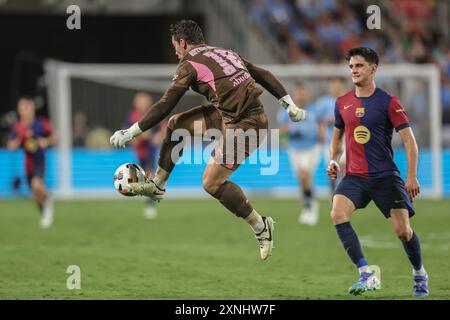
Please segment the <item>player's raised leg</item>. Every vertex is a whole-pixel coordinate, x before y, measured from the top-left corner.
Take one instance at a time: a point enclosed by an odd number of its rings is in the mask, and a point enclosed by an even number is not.
[[[352,201],[342,194],[336,194],[333,198],[333,204],[331,212],[331,217],[336,229],[338,235],[345,250],[352,261],[358,269],[360,276],[357,282],[349,288],[349,294],[358,295],[366,291],[375,290],[381,287],[379,280],[375,277],[375,273],[371,271],[365,258],[358,238],[350,222],[350,219],[352,214],[356,208]]]
[[[410,226],[409,214],[407,209],[399,208],[401,209],[391,209],[391,219],[394,230],[396,234],[402,243],[409,260],[413,268],[413,296],[424,297],[429,295],[428,280],[428,275],[423,265],[421,254],[420,242],[417,235]]]
[[[254,232],[260,248],[260,253],[261,259],[265,260],[271,255],[273,246],[273,238],[274,222],[272,218],[261,216],[252,206],[240,187],[227,179],[234,171],[212,161],[210,161],[203,174],[202,180],[205,191],[221,202],[221,204],[238,217],[244,218],[246,222],[249,223]]]
[[[136,183],[130,184],[130,187],[135,194],[142,195],[152,198],[156,201],[160,201],[164,197],[166,185],[172,171],[182,154],[183,148],[180,148],[181,138],[182,140],[181,132],[175,132],[179,129],[192,135],[197,134],[203,134],[206,129],[206,124],[204,114],[207,110],[208,106],[197,106],[185,112],[173,115],[169,119],[166,131],[166,135],[161,147],[157,169],[154,178],[145,183]]]

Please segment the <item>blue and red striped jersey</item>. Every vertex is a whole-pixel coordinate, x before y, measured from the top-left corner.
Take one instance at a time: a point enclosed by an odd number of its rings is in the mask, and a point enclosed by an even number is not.
[[[43,165],[45,161],[45,157],[44,150],[39,145],[37,140],[40,138],[44,138],[49,136],[52,134],[53,130],[52,126],[48,119],[44,117],[37,117],[31,125],[27,125],[20,121],[16,122],[12,127],[10,134],[11,139],[19,138],[21,146],[25,152],[25,168],[27,174],[31,174],[35,168]]]
[[[345,129],[346,157],[346,174],[353,175],[375,177],[382,177],[392,175],[399,175],[399,171],[393,160],[393,150],[391,145],[393,129],[397,131],[410,126],[408,117],[398,98],[389,94],[381,89],[377,88],[371,96],[360,98],[356,96],[355,89],[337,99],[335,107],[335,127],[341,129]]]

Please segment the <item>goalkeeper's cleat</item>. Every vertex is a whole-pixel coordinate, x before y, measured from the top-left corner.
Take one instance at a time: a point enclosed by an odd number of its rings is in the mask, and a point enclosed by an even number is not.
[[[414,277],[413,296],[416,297],[425,297],[429,295],[428,280],[428,275],[426,274],[424,275],[415,275]]]
[[[379,279],[375,276],[375,272],[368,273],[366,272],[362,272],[358,281],[358,282],[351,286],[348,290],[349,293],[355,295],[359,295],[367,291],[372,291],[377,290],[381,288],[381,283]]]
[[[275,223],[271,217],[265,217],[263,216],[262,218],[265,226],[263,231],[262,232],[255,235],[256,238],[259,244],[260,252],[261,259],[265,260],[272,254],[273,244],[273,237],[274,223]]]
[[[153,180],[148,180],[144,182],[129,183],[129,185],[130,191],[136,195],[139,195],[148,197],[157,202],[161,201],[163,198],[165,193],[165,189],[161,189],[155,184]]]

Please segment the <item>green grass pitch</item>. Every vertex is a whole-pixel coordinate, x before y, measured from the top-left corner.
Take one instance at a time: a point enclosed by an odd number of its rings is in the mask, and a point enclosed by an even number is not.
[[[357,272],[342,248],[329,217],[330,201],[320,200],[320,220],[316,227],[307,227],[297,223],[299,204],[297,200],[267,199],[251,199],[256,209],[263,214],[272,216],[276,221],[273,256],[266,261],[260,260],[257,244],[248,225],[228,212],[215,200],[165,200],[159,206],[159,216],[154,222],[143,218],[144,203],[141,199],[73,201],[59,201],[55,203],[56,214],[54,226],[46,231],[38,228],[38,214],[31,200],[0,200],[0,299],[410,299],[412,288],[411,268],[401,245],[394,234],[390,221],[384,219],[373,204],[364,210],[357,211],[351,222],[360,237],[368,262],[381,267],[382,290],[370,292],[361,297],[347,295],[347,289],[357,278]],[[421,239],[424,262],[430,276],[431,299],[449,299],[450,292],[450,201],[419,200],[415,202],[417,214],[412,220],[413,227]],[[68,290],[66,286],[68,265],[78,265],[81,270],[81,290]]]

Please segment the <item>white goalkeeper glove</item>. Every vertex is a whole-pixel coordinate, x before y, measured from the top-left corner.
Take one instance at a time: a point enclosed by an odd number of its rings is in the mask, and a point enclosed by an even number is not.
[[[126,144],[133,140],[134,138],[142,133],[142,131],[139,127],[138,122],[135,122],[130,128],[123,130],[118,130],[112,135],[110,139],[110,143],[113,147],[118,148],[124,148]]]
[[[278,100],[280,101],[279,102],[284,109],[286,109],[287,112],[289,116],[292,121],[297,122],[305,119],[306,117],[306,112],[304,109],[300,108],[297,106],[295,104],[290,96],[291,95],[287,95]]]

